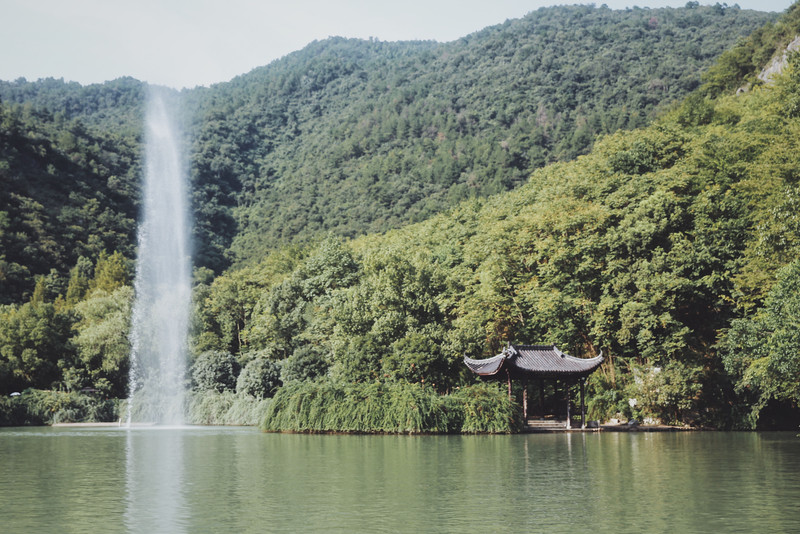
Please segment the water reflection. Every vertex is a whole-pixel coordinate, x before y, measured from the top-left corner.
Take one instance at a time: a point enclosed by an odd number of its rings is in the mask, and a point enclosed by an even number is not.
[[[561,434],[508,436],[347,436],[262,434],[252,428],[190,428],[176,429],[0,429],[0,532],[192,532],[455,532],[755,532],[792,530],[800,516],[800,440],[792,433]]]
[[[129,533],[181,533],[188,532],[190,514],[186,504],[184,466],[184,441],[187,429],[154,427],[141,429],[131,428],[126,430],[125,450],[126,454],[126,489],[124,523]]]

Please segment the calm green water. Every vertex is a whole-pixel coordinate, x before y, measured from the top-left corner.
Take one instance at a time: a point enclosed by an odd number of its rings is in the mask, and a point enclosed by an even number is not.
[[[551,434],[508,436],[356,436],[263,434],[251,428],[213,428],[175,429],[74,429],[52,428],[0,429],[0,532],[172,532],[644,532],[800,532],[800,439],[793,433],[637,433]]]

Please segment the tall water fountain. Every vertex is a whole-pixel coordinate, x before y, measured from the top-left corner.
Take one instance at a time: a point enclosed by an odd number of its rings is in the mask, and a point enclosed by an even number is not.
[[[142,218],[139,228],[135,289],[136,299],[133,307],[131,337],[132,348],[130,369],[128,422],[150,422],[169,425],[181,425],[184,421],[186,359],[191,290],[189,231],[187,200],[187,177],[181,132],[173,112],[176,108],[176,95],[163,89],[151,88],[148,97],[145,140],[146,144]]]

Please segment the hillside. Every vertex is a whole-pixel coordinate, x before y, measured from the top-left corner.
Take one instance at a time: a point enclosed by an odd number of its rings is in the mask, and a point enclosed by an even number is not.
[[[197,265],[221,272],[234,262],[248,264],[281,245],[312,240],[330,232],[348,237],[418,222],[463,200],[506,191],[522,184],[533,170],[549,162],[570,159],[589,150],[596,135],[645,125],[657,112],[699,85],[700,75],[722,51],[775,16],[733,8],[691,6],[679,9],[615,11],[584,6],[547,8],[449,43],[364,41],[330,38],[224,84],[182,92],[187,132],[190,136]],[[18,301],[33,292],[34,278],[55,269],[63,278],[80,254],[95,262],[102,247],[132,255],[145,86],[130,77],[111,82],[87,86],[55,80],[0,82],[0,101],[7,115],[22,117],[41,140],[35,142],[22,130],[6,130],[3,138],[16,147],[46,142],[58,153],[58,161],[15,160],[13,154],[2,154],[10,169],[0,174],[3,187],[21,197],[0,208],[10,214],[1,250],[14,283],[1,289],[0,302]],[[72,191],[74,209],[108,214],[93,218],[89,234],[124,234],[128,241],[101,237],[87,250],[59,219],[60,206],[51,209],[47,199],[66,197],[58,187]],[[57,138],[72,135],[118,156],[94,169],[98,156],[86,153],[65,169],[60,164],[77,158],[61,147]],[[123,198],[80,193],[81,183],[99,172]],[[24,201],[42,206],[37,234],[17,212]],[[49,254],[20,253],[15,240],[59,243]],[[49,168],[53,178],[28,182],[28,177],[46,175]]]
[[[590,380],[590,416],[605,419],[619,413],[629,417],[730,428],[795,428],[800,420],[800,362],[796,315],[800,307],[800,229],[795,216],[798,204],[800,56],[792,55],[782,76],[737,92],[761,70],[755,67],[724,91],[718,80],[735,80],[740,58],[770,57],[768,43],[787,43],[800,33],[800,9],[796,5],[780,22],[725,53],[699,90],[646,128],[605,136],[584,156],[537,170],[526,184],[512,192],[466,202],[425,222],[343,243],[330,238],[301,257],[289,251],[272,255],[259,265],[233,271],[200,288],[196,351],[217,350],[249,358],[281,360],[296,401],[317,393],[317,386],[297,384],[322,373],[338,383],[412,383],[447,391],[475,379],[465,373],[461,357],[494,355],[506,342],[548,342],[576,355],[607,354],[607,363]]]
[[[731,8],[636,9],[620,11],[584,6],[542,8],[521,19],[488,28],[452,43],[395,43],[338,39],[319,41],[266,67],[196,95],[199,111],[194,156],[196,179],[219,204],[234,207],[235,234],[230,259],[245,263],[280,245],[332,232],[343,237],[384,230],[427,218],[460,201],[513,189],[524,182],[533,170],[549,162],[568,160],[589,150],[596,135],[646,125],[658,111],[700,85],[700,74],[721,52],[771,18],[765,14]]]
[[[509,341],[554,343],[575,355],[607,354],[607,362],[589,381],[591,418],[624,416],[728,428],[791,427],[799,422],[800,341],[795,324],[800,304],[800,226],[796,221],[800,160],[800,55],[789,56],[785,72],[770,83],[756,81],[760,69],[800,33],[800,7],[794,5],[784,16],[723,53],[693,93],[663,110],[649,126],[602,136],[580,157],[540,168],[511,192],[471,194],[424,221],[350,239],[332,234],[316,243],[303,243],[299,232],[289,246],[277,247],[288,234],[252,251],[221,276],[198,270],[192,342],[194,387],[207,403],[232,402],[233,389],[279,395],[280,407],[328,392],[332,395],[391,395],[395,398],[451,392],[477,406],[497,405],[503,392],[463,387],[476,381],[461,363],[462,356],[489,356]],[[254,208],[272,157],[328,119],[327,108],[293,105],[302,99],[347,110],[358,94],[358,69],[343,61],[325,61],[325,51],[384,45],[333,40],[311,45],[308,59],[332,68],[324,84],[280,70],[298,58],[290,57],[220,87],[188,92],[185,101],[203,130],[195,138],[194,195],[203,213],[200,230],[213,233],[217,259],[224,256],[225,234],[214,222],[243,224],[233,249],[242,252],[258,219]],[[26,301],[0,308],[0,394],[29,387],[75,390],[90,385],[109,396],[124,396],[129,342],[127,335],[131,296],[127,250],[120,244],[115,253],[79,258],[67,279],[57,273],[39,278]],[[82,120],[12,104],[3,104],[4,180],[40,177],[49,190],[57,169],[79,169],[86,205],[117,199],[116,209],[125,214],[133,191],[115,197],[132,176],[114,173],[114,161],[132,170],[123,136],[105,146],[95,135],[104,118]],[[49,243],[58,256],[74,252],[38,237],[80,224],[48,224],[49,210],[42,208],[28,225],[6,223],[2,239],[30,245],[32,262],[40,253],[34,247]],[[407,162],[395,176],[414,177],[411,154],[432,155],[449,137],[397,135],[397,129],[385,142],[405,150],[388,151],[382,162]],[[459,132],[487,136],[502,125],[499,108],[478,110]],[[341,167],[370,160],[385,146],[356,143],[338,161]],[[431,100],[429,96],[393,101],[397,120],[422,121],[438,114],[401,112]],[[288,207],[306,198],[322,203],[328,182],[311,173],[303,183],[317,192],[312,197],[281,197]],[[109,247],[128,238],[122,231],[105,234],[93,227],[85,246]],[[413,55],[402,43],[384,46],[415,64],[437,44],[417,42]],[[266,94],[247,90],[249,76],[265,76]],[[327,166],[297,145],[297,162]],[[375,103],[396,94],[379,78]],[[614,14],[602,8],[564,8],[564,13]],[[329,130],[333,144],[317,147],[321,155],[348,139]],[[347,195],[369,200],[375,192],[362,184]],[[292,173],[286,158],[273,188]],[[15,228],[45,229],[26,240]],[[718,8],[708,15],[725,17],[739,10]],[[269,128],[292,117],[294,128]],[[466,39],[502,31],[516,21]],[[240,202],[235,211],[227,210],[226,198]],[[33,188],[20,190],[19,196],[43,194]],[[128,220],[102,226],[127,229]],[[427,62],[450,61],[429,53]],[[398,200],[413,182],[402,182]],[[285,84],[283,98],[270,98]]]
[[[117,251],[132,259],[134,250],[140,175],[138,143],[133,139],[88,128],[79,119],[67,120],[62,112],[55,115],[30,107],[14,107],[0,103],[0,182],[3,191],[0,197],[0,304],[15,302],[31,295],[36,277],[47,276],[49,298],[65,293],[68,271],[82,259],[92,263],[105,251]]]

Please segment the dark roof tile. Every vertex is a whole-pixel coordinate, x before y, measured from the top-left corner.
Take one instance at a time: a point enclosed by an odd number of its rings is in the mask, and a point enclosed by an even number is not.
[[[475,373],[483,376],[496,375],[501,369],[506,368],[511,372],[543,377],[552,376],[586,376],[595,370],[604,360],[602,353],[595,358],[577,358],[561,352],[555,345],[510,345],[501,353],[488,359],[478,360],[464,357],[465,364]]]

